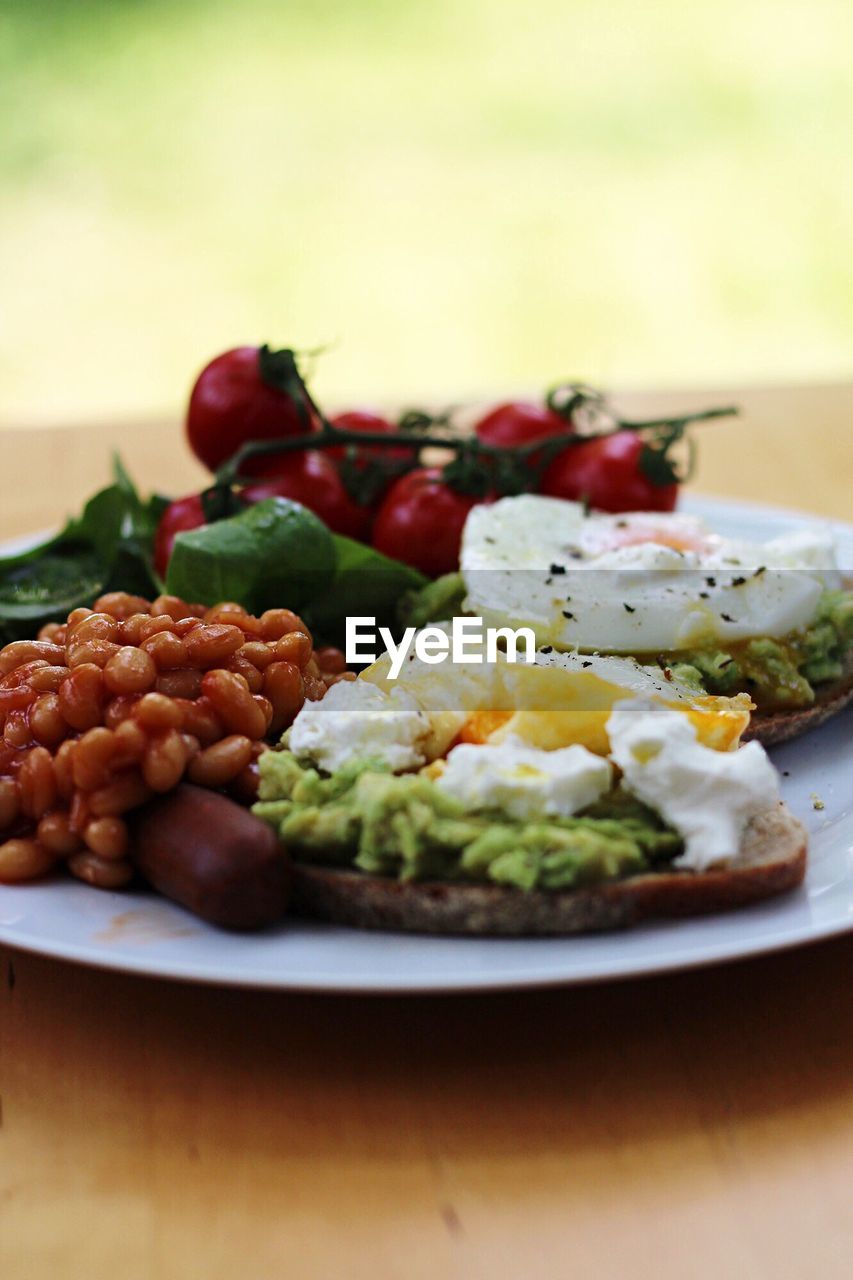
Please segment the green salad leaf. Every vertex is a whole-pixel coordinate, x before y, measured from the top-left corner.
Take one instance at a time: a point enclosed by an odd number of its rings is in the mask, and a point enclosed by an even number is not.
[[[143,501],[117,456],[113,463],[113,482],[89,499],[79,516],[71,517],[60,532],[16,555],[0,558],[0,643],[35,633],[46,622],[62,619],[75,607],[88,604],[105,591],[121,589],[146,595],[158,594],[161,588],[152,564],[153,534],[166,500],[157,496]]]
[[[307,508],[286,498],[272,497],[253,505],[237,515],[177,535],[167,573],[167,590],[185,599],[211,605],[220,601],[236,601],[254,613],[282,605],[298,610],[328,587],[334,577],[336,558],[334,537],[324,523]]]
[[[352,615],[375,617],[379,626],[385,625],[396,631],[397,604],[404,593],[421,589],[427,580],[420,572],[401,562],[387,557],[371,547],[340,535],[333,535],[336,553],[336,564],[334,576],[327,590],[313,599],[303,611],[303,617],[311,628],[326,639],[335,642],[343,641],[345,617]]]

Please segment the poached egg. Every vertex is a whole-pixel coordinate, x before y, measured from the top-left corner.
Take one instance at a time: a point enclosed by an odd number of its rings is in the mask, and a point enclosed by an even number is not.
[[[481,616],[487,626],[532,626],[540,645],[609,653],[643,653],[674,652],[706,644],[725,644],[760,636],[780,638],[810,624],[823,591],[842,586],[831,531],[806,529],[758,544],[714,534],[700,518],[679,513],[587,513],[580,503],[526,494],[475,507],[465,523],[459,562],[467,591],[466,612]]]

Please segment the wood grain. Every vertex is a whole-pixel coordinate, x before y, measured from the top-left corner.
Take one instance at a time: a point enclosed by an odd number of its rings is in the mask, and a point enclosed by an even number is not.
[[[3,950],[0,959],[0,1275],[9,1280],[39,1278],[229,1280],[232,1276],[359,1280],[523,1276],[712,1280],[735,1275],[770,1280],[849,1275],[853,1139],[853,937],[760,960],[663,978],[561,991],[453,998],[311,998],[204,988],[100,973]],[[741,421],[704,429],[701,489],[797,506],[840,517],[851,515],[853,387],[734,392],[749,411]],[[119,443],[140,483],[174,491],[194,488],[201,475],[173,444],[174,427],[0,431],[4,472],[0,536],[53,524],[106,477],[106,448]],[[708,404],[707,394],[624,397],[632,412]]]

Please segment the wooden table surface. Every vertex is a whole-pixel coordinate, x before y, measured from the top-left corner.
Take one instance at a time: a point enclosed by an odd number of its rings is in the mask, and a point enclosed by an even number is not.
[[[853,1152],[853,936],[772,957],[663,978],[563,990],[473,997],[347,998],[248,993],[106,974],[2,949],[0,968],[0,1272],[4,1280],[271,1277],[309,1278],[556,1277],[759,1278],[846,1277],[851,1273]],[[840,518],[851,515],[853,386],[735,392],[747,412],[738,422],[705,428],[700,473],[702,490],[803,507]],[[174,442],[174,427],[0,430],[4,468],[0,536],[50,525],[106,476],[106,448],[118,443],[141,482],[171,491],[191,488],[199,476]],[[708,403],[708,395],[625,396],[631,411]]]

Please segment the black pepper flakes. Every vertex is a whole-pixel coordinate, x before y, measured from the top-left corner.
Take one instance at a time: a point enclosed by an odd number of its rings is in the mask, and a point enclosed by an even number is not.
[[[562,610],[562,616],[567,619],[570,620],[574,619],[575,615],[571,612],[567,610]]]
[[[625,611],[631,614],[636,613],[636,607],[632,606],[626,602],[623,602],[623,607]]]
[[[566,566],[556,563],[552,563],[550,566],[550,573],[554,575],[564,575],[566,572]]]

